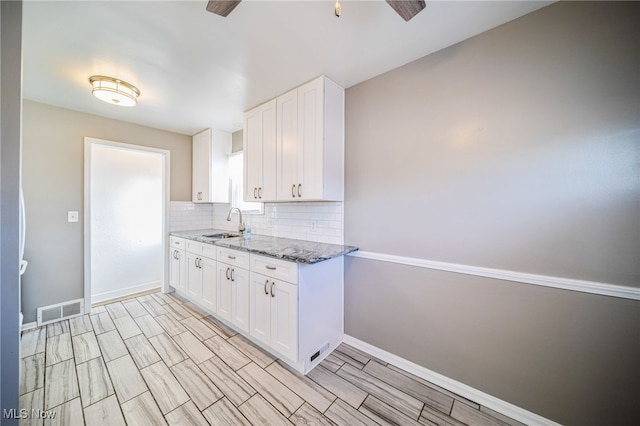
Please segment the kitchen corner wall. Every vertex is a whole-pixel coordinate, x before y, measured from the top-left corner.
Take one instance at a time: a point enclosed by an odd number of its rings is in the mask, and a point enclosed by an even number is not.
[[[508,281],[473,275],[473,266],[526,273],[621,286],[637,297],[640,284],[640,26],[640,2],[558,2],[492,30],[346,89],[345,242],[363,250],[345,261],[345,330],[346,334],[519,407],[565,425],[636,424],[640,415],[640,334],[640,302],[632,297],[614,297],[521,283],[512,275]],[[467,274],[429,269],[430,261],[463,265]],[[397,256],[418,261],[407,264],[396,263]]]
[[[243,219],[251,225],[252,233],[257,234],[337,244],[343,244],[343,202],[302,202],[300,203],[265,203],[264,214],[243,214]],[[229,208],[229,204],[197,204],[190,202],[171,202],[170,218],[172,231],[212,228],[223,230],[238,231],[238,215],[234,213],[231,221],[225,221]]]
[[[171,154],[171,200],[191,200],[191,137],[138,125],[24,100],[23,105],[23,143],[22,174],[27,226],[25,258],[30,263],[22,281],[22,305],[25,323],[36,321],[36,307],[83,298],[83,214],[84,136],[138,145],[142,145],[169,150]],[[80,221],[76,223],[67,223],[68,210],[80,211]]]

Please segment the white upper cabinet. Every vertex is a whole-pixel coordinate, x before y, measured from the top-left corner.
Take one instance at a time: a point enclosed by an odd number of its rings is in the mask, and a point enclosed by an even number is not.
[[[244,132],[245,166],[245,201],[343,201],[344,194],[344,90],[326,77],[322,76],[246,113]],[[269,138],[265,139],[264,117],[258,116],[268,104],[269,122],[274,117],[275,127],[275,146],[271,143],[272,128],[269,127]],[[268,192],[269,196],[265,196],[266,181],[275,179],[276,193]],[[275,149],[275,163],[265,163],[265,158],[272,159],[273,145]],[[259,172],[264,185],[260,185]],[[270,109],[275,107],[275,116]],[[258,146],[262,139],[262,147]]]
[[[193,136],[192,141],[192,202],[197,203],[229,202],[230,196],[230,190],[228,168],[228,159],[231,148],[231,133],[208,129]]]
[[[278,201],[318,200],[339,201],[343,200],[344,173],[344,90],[333,82],[323,76],[312,81],[278,98],[277,102],[278,110],[277,144],[278,164],[276,179],[278,191],[277,196]]]
[[[244,156],[244,192],[243,197],[245,201],[276,201],[276,101],[275,99],[245,113],[244,118],[243,144]]]
[[[283,201],[289,201],[297,197],[298,171],[299,173],[299,155],[300,151],[298,143],[298,89],[294,89],[276,99],[277,111],[277,171],[276,175],[277,187],[277,199]]]

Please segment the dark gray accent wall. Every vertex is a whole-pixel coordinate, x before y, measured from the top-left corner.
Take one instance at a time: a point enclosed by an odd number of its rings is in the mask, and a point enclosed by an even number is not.
[[[627,286],[640,287],[640,31],[640,2],[558,2],[490,31],[352,87],[346,90],[345,243],[358,246],[364,251]],[[346,263],[345,318],[346,333],[437,372],[562,424],[625,424],[640,417],[636,396],[640,391],[639,302],[353,258]]]
[[[29,267],[23,277],[22,307],[26,323],[36,321],[36,308],[83,297],[83,244],[84,136],[169,150],[171,154],[171,201],[191,200],[191,136],[183,135],[25,100],[24,104],[23,179],[27,225],[27,236],[25,248],[25,257],[29,262]],[[67,211],[79,211],[79,223],[67,223]]]
[[[0,43],[1,47],[0,68],[0,166],[0,278],[0,411],[18,409],[19,381],[19,347],[20,341],[19,318],[19,288],[20,284],[19,269],[19,199],[21,152],[21,123],[22,59],[21,47],[22,21],[22,1],[1,1],[0,6]],[[0,422],[4,425],[18,425],[18,419],[3,418]]]

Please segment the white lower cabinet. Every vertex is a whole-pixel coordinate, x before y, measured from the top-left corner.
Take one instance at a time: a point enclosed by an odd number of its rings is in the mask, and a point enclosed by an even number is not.
[[[216,311],[217,305],[217,263],[215,259],[215,250],[211,253],[211,244],[197,243],[189,241],[187,245],[186,258],[186,284],[184,290],[189,298],[197,304],[214,312]],[[173,287],[181,290],[181,288]]]
[[[268,345],[286,357],[292,359],[297,359],[298,349],[298,295],[297,286],[262,274],[251,272],[250,281],[250,334],[263,343]]]
[[[277,356],[297,371],[306,374],[331,352],[342,340],[344,332],[344,294],[343,281],[344,259],[339,257],[308,265],[192,241],[186,240],[182,244],[184,256],[171,257],[171,284],[178,292],[206,310],[264,349]],[[176,253],[180,244],[172,245],[170,255]]]
[[[217,298],[217,315],[247,333],[249,332],[249,257],[248,253],[231,250],[224,248],[218,248],[217,256],[219,260],[217,268],[218,295]]]
[[[185,291],[186,275],[186,257],[184,248],[185,246],[185,241],[181,238],[172,237],[170,239],[170,249],[169,258],[170,262],[169,265],[170,273],[169,275],[170,279],[169,283],[172,287],[181,291]]]
[[[203,307],[207,308],[213,312],[215,312],[217,307],[217,261],[204,257],[200,261],[200,270],[202,277],[202,293],[200,303]]]

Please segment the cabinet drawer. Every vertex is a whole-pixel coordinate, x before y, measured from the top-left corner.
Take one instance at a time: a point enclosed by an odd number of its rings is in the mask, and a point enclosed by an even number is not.
[[[213,260],[216,260],[217,256],[217,246],[216,246],[212,244],[205,243],[201,243],[201,249],[202,249],[201,253],[203,257],[205,257],[209,258]]]
[[[186,240],[182,238],[173,236],[170,236],[170,246],[176,248],[185,250],[185,244]]]
[[[245,269],[249,269],[250,260],[249,253],[241,251],[219,247],[217,247],[217,260],[226,264],[239,267]]]
[[[185,243],[186,247],[186,251],[195,254],[199,256],[206,257],[213,260],[216,260],[217,250],[215,245],[204,243],[186,239]]]
[[[186,248],[187,251],[198,255],[202,254],[202,243],[191,240],[186,240],[185,244]]]
[[[265,256],[251,254],[251,271],[255,272],[285,281],[294,284],[298,284],[298,264],[294,262],[286,261]]]

